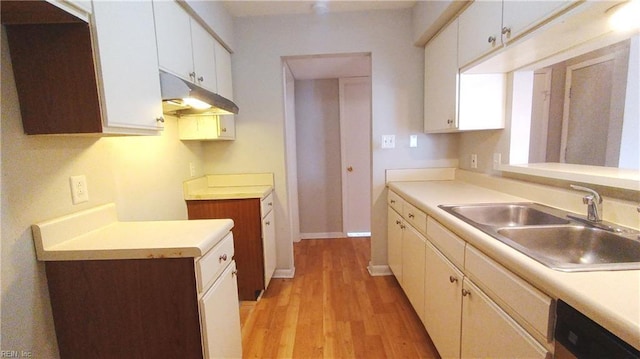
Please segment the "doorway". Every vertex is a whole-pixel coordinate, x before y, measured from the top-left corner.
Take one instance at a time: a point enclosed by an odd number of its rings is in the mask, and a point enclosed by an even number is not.
[[[369,53],[352,54],[299,56],[283,58],[283,69],[285,76],[285,116],[286,162],[292,224],[290,230],[294,239],[330,238],[352,236],[370,236],[371,200],[371,62]]]

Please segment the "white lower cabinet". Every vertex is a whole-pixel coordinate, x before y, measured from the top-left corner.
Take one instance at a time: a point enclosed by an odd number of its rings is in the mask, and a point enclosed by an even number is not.
[[[503,357],[508,358],[550,358],[554,339],[550,336],[553,320],[553,300],[504,267],[476,249],[431,217],[426,218],[426,238],[411,224],[412,219],[420,228],[422,223],[417,214],[423,214],[416,205],[405,202],[397,194],[390,191],[388,197],[396,202],[388,205],[388,264],[423,323],[442,358],[454,358]],[[397,212],[392,205],[403,204],[408,210]]]
[[[547,350],[534,339],[512,319],[494,302],[467,278],[463,279],[462,321],[461,352],[461,358],[470,358],[489,357],[496,358],[500,357],[507,358],[546,358],[549,354]]]
[[[237,286],[235,261],[232,261],[223,273],[206,293],[202,297],[199,301],[199,305],[201,314],[201,320],[202,334],[205,358],[242,358],[241,333],[239,311],[238,291]]]
[[[388,230],[387,253],[387,259],[390,269],[399,283],[402,283],[402,237],[404,225],[402,218],[390,205],[388,208]]]
[[[437,249],[431,243],[427,242],[426,247],[424,283],[425,290],[424,307],[424,325],[442,358],[460,358],[460,336],[455,334],[461,332],[462,308],[462,297],[461,293],[462,287],[463,273],[459,270]]]
[[[425,252],[426,238],[422,235],[412,226],[406,226],[402,234],[402,272],[403,274],[401,284],[406,295],[419,317],[424,323],[424,301],[425,283],[424,279],[425,265]]]

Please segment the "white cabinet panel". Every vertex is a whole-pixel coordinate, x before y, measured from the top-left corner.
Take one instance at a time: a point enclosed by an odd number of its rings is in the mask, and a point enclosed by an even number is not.
[[[237,287],[237,281],[235,275],[236,267],[233,261],[214,284],[210,290],[200,299],[199,304],[201,315],[201,321],[205,358],[238,358],[242,357],[241,329],[240,327],[239,306]]]
[[[216,41],[215,44],[215,58],[217,82],[217,90],[220,95],[230,100],[233,100],[232,72],[231,55],[221,44]]]
[[[448,131],[456,127],[458,82],[458,21],[455,20],[425,46],[425,72],[424,115],[424,128],[427,133]]]
[[[191,38],[190,16],[174,1],[154,1],[153,4],[156,29],[159,64],[160,68],[173,73],[185,79],[194,80],[193,76],[189,75],[193,72],[193,52]]]
[[[501,47],[502,1],[474,1],[459,17],[459,52],[458,57],[459,67],[463,67],[473,61]]]
[[[389,205],[387,214],[388,218],[387,257],[387,261],[390,268],[399,283],[402,283],[402,237],[404,225],[401,216]]]
[[[102,109],[105,126],[109,127],[158,130],[162,128],[162,122],[157,121],[162,115],[159,75],[152,4],[148,1],[125,2],[95,1],[93,7],[94,27],[98,53],[97,57],[99,74],[99,80],[102,84]]]
[[[515,39],[524,32],[532,28],[545,19],[552,16],[556,13],[569,6],[572,5],[572,1],[516,1],[511,0],[507,1],[503,1],[503,10],[502,27],[510,30],[502,36],[503,44]]]
[[[424,278],[425,272],[425,246],[426,240],[416,229],[411,226],[406,226],[403,232],[402,245],[402,280],[401,284],[408,298],[419,317],[424,323],[424,288],[425,282]]]
[[[270,281],[276,268],[276,241],[275,230],[274,211],[270,211],[262,221],[263,248],[264,256],[264,264],[265,288],[267,288]]]
[[[221,116],[215,115],[208,115],[186,115],[179,118],[178,121],[179,139],[184,140],[235,140],[235,121],[233,115],[225,115]]]
[[[197,84],[217,94],[216,66],[215,49],[216,40],[200,25],[196,22],[192,20],[191,23],[191,37],[193,52],[193,66],[195,73],[195,80]]]
[[[444,257],[431,243],[426,242],[425,275],[424,325],[442,358],[460,358],[460,341],[462,298],[461,291],[462,287],[463,273]]]
[[[548,351],[537,342],[477,287],[466,278],[463,282],[463,294],[461,354],[463,358],[495,357],[512,358],[538,358],[542,359],[547,357]]]

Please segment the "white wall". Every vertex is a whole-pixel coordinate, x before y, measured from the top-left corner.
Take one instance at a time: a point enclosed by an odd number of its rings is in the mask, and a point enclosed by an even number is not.
[[[34,358],[58,358],[57,347],[43,263],[36,260],[30,225],[35,223],[110,202],[115,202],[121,220],[154,220],[187,219],[186,206],[182,194],[182,181],[189,178],[189,161],[196,165],[198,174],[202,174],[201,147],[199,143],[186,144],[177,139],[177,121],[168,116],[162,136],[114,138],[28,136],[23,134],[19,107],[7,43],[3,27],[2,36],[1,142],[2,176],[1,211],[2,220],[1,249],[1,298],[2,350],[31,351]],[[86,174],[90,201],[80,205],[72,205],[69,186],[69,176]]]
[[[338,79],[296,81],[295,86],[296,130],[298,185],[300,228],[303,238],[312,238],[322,234],[339,233],[343,232],[342,213],[342,167],[341,160],[340,113],[338,83]]]
[[[276,213],[279,269],[289,269],[293,262],[285,168],[284,107],[282,56],[366,52],[372,55],[372,185],[373,216],[372,239],[372,265],[386,265],[386,200],[384,180],[386,168],[414,168],[450,165],[457,157],[457,135],[423,135],[423,49],[412,45],[411,9],[405,10],[328,14],[324,16],[307,15],[240,18],[235,19],[236,51],[233,58],[234,98],[240,109],[237,119],[237,140],[232,143],[211,143],[204,146],[207,173],[275,172]],[[380,137],[384,134],[396,134],[396,149],[380,150]],[[418,134],[419,148],[408,148],[410,134]]]
[[[442,27],[463,7],[466,5],[466,1],[454,0],[440,0],[438,1],[417,1],[412,10],[412,34],[414,43],[418,46],[424,46],[439,30]]]

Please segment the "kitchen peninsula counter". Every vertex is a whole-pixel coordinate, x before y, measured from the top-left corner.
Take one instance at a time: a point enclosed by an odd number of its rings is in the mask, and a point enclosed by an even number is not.
[[[554,299],[561,299],[636,348],[640,350],[640,270],[617,271],[563,272],[551,269],[508,246],[439,208],[438,205],[455,204],[513,202],[543,202],[515,196],[458,180],[437,180],[433,181],[388,182],[388,187],[407,201],[448,228],[467,242]]]
[[[170,221],[144,221],[126,222],[118,221],[115,205],[111,203],[41,223],[32,226],[38,260],[44,261],[89,260],[164,258],[200,257],[216,245],[230,231],[234,224],[231,219],[222,219],[195,221],[182,220]]]
[[[193,200],[210,200],[241,199],[256,198],[261,199],[266,198],[273,190],[273,174],[268,173],[262,174],[234,174],[208,175],[185,181],[183,187],[184,195],[184,199],[188,201]]]

